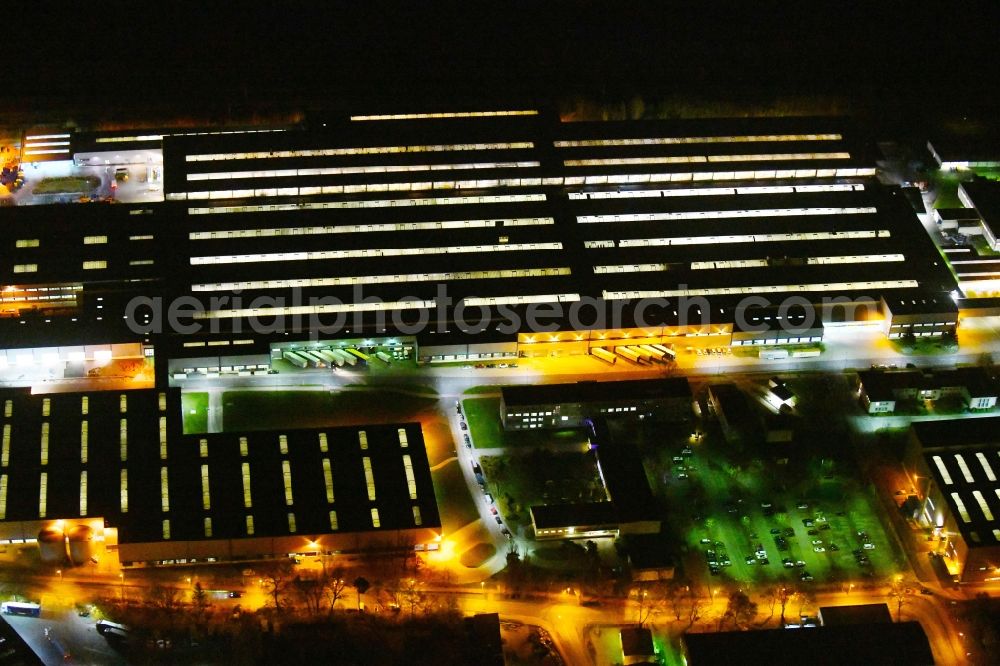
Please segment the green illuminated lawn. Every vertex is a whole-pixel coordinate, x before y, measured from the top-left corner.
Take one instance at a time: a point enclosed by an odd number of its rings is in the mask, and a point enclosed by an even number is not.
[[[93,176],[68,176],[64,177],[57,177],[45,178],[33,187],[33,194],[88,193],[97,188],[100,184],[100,179]]]
[[[462,400],[462,409],[470,429],[470,434],[473,444],[477,448],[497,448],[505,445],[499,416],[500,404],[500,398],[477,398]]]
[[[432,411],[437,403],[437,399],[382,389],[329,392],[325,391],[233,391],[222,394],[224,431],[265,430],[291,427],[304,428],[312,427],[358,425],[373,423],[392,423],[416,420]]]
[[[181,398],[183,421],[183,432],[187,434],[206,433],[208,428],[208,394],[204,392],[199,392],[193,393],[183,392]]]
[[[431,473],[441,518],[443,531],[446,535],[452,534],[462,527],[471,522],[479,520],[479,514],[464,478],[457,460],[446,464]]]

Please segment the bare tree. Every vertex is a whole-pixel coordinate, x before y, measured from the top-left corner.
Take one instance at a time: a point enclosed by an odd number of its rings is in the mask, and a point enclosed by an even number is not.
[[[796,594],[795,590],[782,585],[780,588],[776,588],[777,596],[777,600],[780,605],[780,623],[783,628],[786,624],[786,620],[785,616],[787,605],[791,598],[795,596]]]
[[[889,591],[887,595],[890,600],[896,605],[896,620],[898,623],[901,619],[901,613],[903,606],[909,603],[909,598],[911,593],[905,582],[901,576],[896,576],[891,582]]]
[[[690,586],[685,584],[678,580],[672,580],[667,587],[667,596],[676,621],[680,622],[682,615],[683,601],[687,598]]]
[[[401,582],[398,589],[398,604],[407,606],[412,617],[418,608],[422,609],[426,603],[426,595],[423,591],[419,589],[419,582],[412,578]]]
[[[730,594],[725,612],[722,615],[719,620],[718,630],[721,631],[723,625],[727,620],[732,622],[735,628],[743,629],[756,617],[758,610],[757,603],[752,601],[745,593],[739,590],[735,590]]]
[[[690,604],[688,614],[688,624],[684,631],[686,632],[692,628],[696,622],[700,620],[702,616],[702,608],[703,600],[697,596],[693,589],[689,587],[688,592]]]
[[[284,558],[278,560],[262,563],[257,568],[261,580],[262,590],[269,599],[269,604],[276,609],[280,609],[286,600],[286,592],[291,580],[291,575],[294,565],[291,559]]]
[[[344,570],[341,566],[328,570],[324,568],[322,580],[324,596],[328,605],[328,611],[331,615],[337,603],[343,595],[347,586],[347,582],[344,576]]]
[[[320,614],[321,610],[321,606],[325,593],[322,581],[318,578],[304,578],[300,576],[296,576],[291,582],[291,590],[295,592],[295,597],[303,603],[306,609],[307,614],[311,616],[316,616]]]

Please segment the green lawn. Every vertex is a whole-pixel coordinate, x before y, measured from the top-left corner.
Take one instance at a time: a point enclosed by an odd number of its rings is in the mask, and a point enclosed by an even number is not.
[[[100,179],[93,176],[68,176],[64,177],[59,177],[45,178],[33,187],[33,194],[85,193],[89,193],[100,185]]]
[[[382,389],[354,390],[334,392],[324,391],[233,391],[223,393],[223,427],[224,431],[263,430],[293,427],[299,428],[356,425],[372,423],[392,423],[416,420],[436,407],[437,401],[432,397],[423,397]]]
[[[183,392],[181,398],[182,402],[183,430],[184,434],[194,434],[207,432],[208,420],[208,394],[204,392]]]
[[[500,398],[477,398],[462,400],[462,408],[470,429],[470,436],[476,448],[494,448],[504,446],[504,435],[499,415],[500,407]]]
[[[479,519],[479,514],[464,478],[457,459],[432,472],[432,478],[441,518],[442,526],[445,535],[451,534],[467,524]]]
[[[479,385],[468,388],[463,391],[464,394],[500,393],[501,386],[493,385]]]

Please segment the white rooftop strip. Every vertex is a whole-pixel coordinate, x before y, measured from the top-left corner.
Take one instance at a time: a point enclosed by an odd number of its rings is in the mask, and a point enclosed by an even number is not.
[[[330,225],[324,226],[198,231],[189,233],[189,240],[205,240],[309,235],[346,234],[373,232],[388,232],[456,229],[487,228],[550,225],[554,225],[554,217],[534,217],[532,218],[500,218],[485,220],[459,220],[453,221],[371,224]]]
[[[482,117],[527,116],[539,115],[537,110],[498,110],[496,111],[454,112],[426,113],[391,114],[369,115],[357,115],[349,117],[351,121],[394,120],[433,119],[467,118]]]
[[[604,192],[573,192],[568,195],[570,200],[588,200],[635,198],[682,197],[697,196],[726,196],[756,194],[775,194],[860,191],[865,189],[864,184],[837,184],[770,186],[720,187],[635,190]]]
[[[967,483],[974,483],[975,480],[965,461],[964,457],[960,454],[955,454],[955,459]]]
[[[68,148],[64,149],[53,149],[35,150],[30,148],[23,151],[23,155],[39,155],[58,154],[69,153],[70,151]]]
[[[225,264],[234,263],[256,263],[278,261],[293,261],[361,258],[463,253],[504,252],[525,251],[562,250],[562,242],[547,242],[545,243],[530,243],[408,248],[379,248],[355,250],[335,250],[236,255],[223,255],[191,257],[190,264],[195,265]]]
[[[662,298],[690,296],[748,295],[768,293],[801,292],[835,292],[865,289],[882,289],[913,288],[919,286],[916,280],[884,280],[878,281],[777,285],[692,289],[655,290],[603,291],[603,299],[608,300],[616,300],[650,298]]]
[[[187,212],[192,215],[207,214],[261,212],[280,212],[302,210],[317,210],[422,206],[515,203],[543,201],[547,198],[544,194],[516,194],[510,195],[459,196],[406,199],[393,199],[350,201],[311,202],[233,206],[191,207]]]
[[[856,255],[809,257],[805,260],[806,265],[856,264],[867,263],[898,262],[904,261],[905,257],[899,253],[891,255]],[[744,260],[735,260],[713,261],[692,262],[691,269],[719,269],[765,267],[769,265],[767,259],[748,259]]]
[[[170,132],[162,134],[132,135],[101,137],[95,139],[95,143],[117,143],[143,141],[156,141],[168,136],[197,136],[214,135],[247,134],[285,132],[286,130],[282,128],[276,128],[272,129],[223,130],[209,131],[185,132]]]
[[[343,156],[433,152],[480,151],[487,150],[528,149],[534,148],[534,143],[529,141],[519,142],[450,144],[395,146],[386,146],[310,149],[241,152],[186,155],[185,159],[189,162],[284,158],[317,157],[334,157]]]
[[[994,517],[991,510],[986,501],[981,491],[976,490],[972,493],[988,523],[994,521]]]
[[[192,291],[198,292],[215,291],[250,290],[322,287],[374,284],[481,279],[517,279],[535,277],[570,275],[572,270],[567,267],[554,267],[552,268],[529,268],[411,274],[351,276],[339,277],[243,281],[192,285]]]
[[[274,197],[293,196],[312,196],[324,194],[346,194],[392,192],[421,192],[429,190],[480,189],[507,187],[538,187],[543,185],[541,177],[526,177],[524,178],[505,178],[454,180],[351,184],[255,188],[199,191],[183,193],[173,193],[182,199],[191,200]]]
[[[522,295],[499,297],[485,297],[467,298],[463,299],[464,304],[471,307],[503,305],[519,305],[535,303],[556,303],[575,302],[580,300],[580,295],[577,293],[565,293],[561,294]]]
[[[594,166],[618,166],[631,165],[740,162],[785,161],[841,159],[850,159],[850,153],[842,151],[836,152],[804,153],[775,153],[708,155],[638,157],[626,158],[600,158],[573,160],[564,160],[563,165],[569,167]]]
[[[212,319],[329,314],[412,309],[427,309],[437,307],[436,300],[404,300],[392,302],[377,302],[291,306],[287,307],[270,307],[203,311],[192,314],[195,319]],[[464,299],[464,303],[470,306],[536,303],[571,302],[580,300],[579,294],[565,294],[533,295],[528,296],[522,295]]]
[[[947,485],[953,485],[953,480],[948,470],[940,456],[933,456],[932,459],[936,466],[946,486]]]
[[[518,168],[537,167],[541,164],[537,161],[517,161],[511,162],[446,163],[415,165],[381,165],[330,167],[320,167],[296,169],[256,170],[224,172],[187,173],[187,181],[193,181],[284,177],[296,177],[382,173],[485,169]]]
[[[729,219],[771,217],[870,214],[877,213],[877,207],[819,207],[817,208],[798,208],[698,211],[686,211],[655,213],[615,214],[587,215],[577,216],[578,223],[595,223],[684,220],[709,219]]]
[[[993,469],[985,455],[981,451],[975,455],[980,463],[988,480],[992,482],[996,482],[997,478],[994,473]]]
[[[43,142],[33,142],[27,147],[34,148],[50,147],[59,146],[69,146],[71,142],[67,141],[45,141]]]
[[[26,142],[31,142],[39,140],[54,139],[59,139],[70,138],[71,135],[67,133],[62,133],[58,134],[30,135],[25,137]]]
[[[594,274],[626,273],[645,272],[662,272],[670,270],[669,264],[663,263],[647,263],[643,264],[638,264],[598,265],[593,267]]]
[[[638,138],[616,139],[568,140],[555,141],[554,145],[559,148],[574,147],[669,145],[724,143],[801,141],[825,141],[842,140],[842,135],[835,133],[825,133],[823,134],[789,134],[767,135],[734,135],[690,137]]]
[[[960,513],[963,522],[967,524],[971,522],[971,518],[961,497],[958,493],[952,492],[951,496]]]
[[[619,248],[636,247],[651,247],[677,245],[704,245],[730,243],[751,243],[774,242],[865,239],[870,238],[885,238],[890,237],[890,230],[862,230],[839,232],[808,232],[742,235],[652,238],[623,239],[617,243]]]

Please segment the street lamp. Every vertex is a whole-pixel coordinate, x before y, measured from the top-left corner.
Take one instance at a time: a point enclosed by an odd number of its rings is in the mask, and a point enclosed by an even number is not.
[[[62,569],[57,569],[56,572],[59,576],[61,581],[63,580],[63,573]]]
[[[120,588],[121,598],[124,602],[124,593],[125,575],[123,571],[119,573],[120,583]]]

